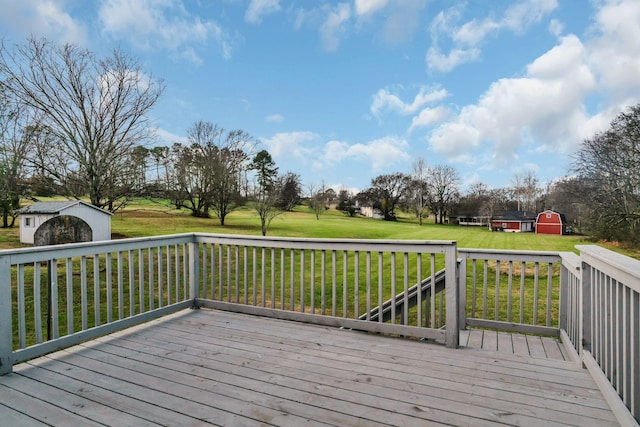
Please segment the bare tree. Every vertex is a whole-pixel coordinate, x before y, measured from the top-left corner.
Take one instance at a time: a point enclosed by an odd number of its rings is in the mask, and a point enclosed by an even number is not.
[[[372,179],[370,188],[365,192],[368,196],[369,200],[373,203],[373,207],[379,209],[385,221],[396,221],[396,216],[395,209],[400,199],[403,195],[409,181],[407,174],[399,173],[380,175]]]
[[[36,165],[44,170],[74,197],[79,198],[88,195],[76,193],[73,182],[79,179],[87,184],[89,199],[94,206],[115,210],[128,195],[129,189],[125,182],[129,156],[134,147],[145,144],[153,135],[146,115],[157,101],[164,89],[163,83],[152,79],[135,60],[115,49],[110,56],[98,60],[92,52],[71,44],[55,45],[44,39],[31,38],[27,43],[10,46],[3,43],[0,49],[0,75],[6,79],[4,85],[11,96],[30,111],[36,124],[47,129],[57,142],[41,151],[48,154],[46,161]]]
[[[245,132],[238,130],[227,132],[211,122],[197,121],[187,131],[190,145],[186,146],[176,143],[172,148],[173,165],[170,170],[172,175],[171,180],[174,198],[181,206],[191,210],[193,216],[202,217],[209,217],[212,209],[222,225],[224,225],[226,216],[242,204],[243,198],[240,190],[242,174],[248,166],[249,153],[253,146],[252,140]]]
[[[428,206],[428,181],[429,169],[426,163],[423,159],[418,159],[413,163],[411,176],[407,188],[407,195],[408,203],[418,219],[421,226]]]
[[[434,214],[436,223],[442,224],[453,204],[459,196],[459,176],[457,172],[453,167],[446,165],[438,165],[430,169],[429,192],[429,196],[428,200],[431,212]]]
[[[587,225],[590,232],[599,238],[618,241],[637,246],[640,245],[640,103],[619,114],[612,122],[608,130],[584,141],[575,157],[573,168],[584,185],[583,192],[584,200],[590,208]]]
[[[314,213],[317,221],[320,217],[320,216],[326,209],[326,195],[325,197],[326,190],[324,181],[320,186],[313,184],[308,184],[309,206]]]
[[[518,202],[518,211],[522,210],[535,211],[536,209],[536,201],[543,191],[540,187],[538,178],[533,171],[527,171],[529,172],[514,175],[511,181],[512,185],[511,190],[512,197]]]
[[[0,83],[0,216],[2,220],[0,227],[5,228],[14,226],[20,204],[20,199],[24,194],[26,189],[24,181],[25,168],[24,167],[27,145],[24,135],[20,112],[17,106],[13,105],[8,98]]]

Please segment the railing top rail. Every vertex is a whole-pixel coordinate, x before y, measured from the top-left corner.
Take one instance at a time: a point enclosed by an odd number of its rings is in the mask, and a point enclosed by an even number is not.
[[[330,250],[386,251],[405,252],[432,252],[443,253],[446,248],[455,247],[457,241],[449,240],[400,240],[366,239],[326,238],[267,237],[261,236],[195,233],[195,241],[206,243],[216,243],[252,246],[270,248],[303,249]]]
[[[32,247],[4,250],[0,250],[0,258],[9,258],[9,264],[27,263],[87,255],[149,248],[153,247],[196,242],[209,243],[216,243],[274,248],[330,250],[348,250],[396,252],[419,252],[444,253],[447,248],[455,247],[456,241],[408,240],[355,239],[304,238],[281,237],[271,237],[227,234],[195,233],[184,233],[180,234],[165,235],[92,242],[74,243],[58,245]]]
[[[576,248],[581,252],[582,261],[598,269],[618,281],[625,284],[636,292],[640,292],[640,261],[629,257],[595,245],[577,245]]]
[[[497,249],[465,248],[459,248],[458,250],[460,258],[469,259],[489,259],[503,261],[558,262],[561,260],[561,256],[560,252],[554,251],[515,250]]]
[[[0,258],[9,258],[11,264],[27,263],[39,261],[44,261],[69,257],[141,249],[166,245],[188,243],[194,241],[194,233],[185,233],[181,234],[112,240],[92,242],[73,243],[57,245],[41,246],[4,250],[0,250]]]
[[[578,271],[581,267],[581,261],[580,256],[572,252],[561,252],[560,255],[561,256],[563,265],[571,270]]]

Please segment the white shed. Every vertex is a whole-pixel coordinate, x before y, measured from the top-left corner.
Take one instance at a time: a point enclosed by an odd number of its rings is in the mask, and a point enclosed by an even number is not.
[[[74,217],[87,224],[91,231],[91,236],[87,240],[94,241],[111,240],[111,217],[113,214],[83,201],[77,200],[69,200],[71,201],[41,202],[37,202],[20,210],[20,242],[28,244],[34,244],[34,237],[38,229],[49,220],[58,217]]]

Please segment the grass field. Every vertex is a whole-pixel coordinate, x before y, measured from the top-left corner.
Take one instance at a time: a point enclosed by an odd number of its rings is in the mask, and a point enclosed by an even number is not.
[[[575,244],[590,244],[583,236],[556,236],[538,235],[534,233],[512,233],[492,232],[484,227],[468,227],[449,225],[437,225],[428,220],[421,227],[416,219],[407,214],[400,214],[397,222],[388,222],[362,217],[351,218],[336,210],[326,210],[317,221],[310,209],[300,205],[292,212],[284,213],[274,219],[268,232],[268,236],[301,237],[417,240],[456,240],[459,247],[470,248],[575,251]],[[227,217],[225,226],[221,226],[216,218],[207,219],[191,217],[187,210],[175,210],[163,203],[141,200],[118,212],[112,217],[112,231],[114,238],[142,237],[147,236],[191,232],[260,235],[260,222],[256,212],[247,207],[234,211]],[[23,246],[19,243],[19,229],[17,225],[10,229],[0,229],[0,250]],[[636,257],[640,254],[626,253]]]

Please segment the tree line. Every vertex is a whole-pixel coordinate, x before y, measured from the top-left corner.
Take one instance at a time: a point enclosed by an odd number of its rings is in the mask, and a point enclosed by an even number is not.
[[[266,233],[272,219],[280,213],[292,209],[303,200],[319,219],[324,210],[334,207],[349,215],[356,215],[360,206],[372,206],[388,221],[396,220],[399,209],[414,214],[420,224],[430,215],[440,225],[453,215],[473,215],[490,216],[498,211],[555,209],[565,214],[571,225],[598,238],[640,245],[640,104],[618,115],[607,130],[583,141],[566,176],[543,186],[533,172],[514,175],[508,186],[494,189],[483,183],[471,184],[463,194],[459,173],[450,165],[429,165],[422,159],[415,161],[410,171],[379,175],[371,180],[369,187],[356,194],[342,188],[337,192],[321,184],[309,184],[305,192],[299,176],[294,172],[280,173],[269,152],[258,149],[256,140],[243,130],[227,130],[210,121],[196,121],[186,130],[187,138],[168,147],[153,146],[154,132],[148,114],[164,91],[165,83],[142,68],[137,60],[116,49],[103,58],[73,44],[57,45],[43,39],[32,38],[22,43],[0,45],[0,212],[3,228],[14,225],[21,198],[56,195],[72,198],[88,198],[93,205],[112,211],[122,208],[134,197],[167,198],[176,208],[189,210],[196,217],[216,217],[223,226],[228,215],[241,206],[251,203],[260,218],[262,233]]]

